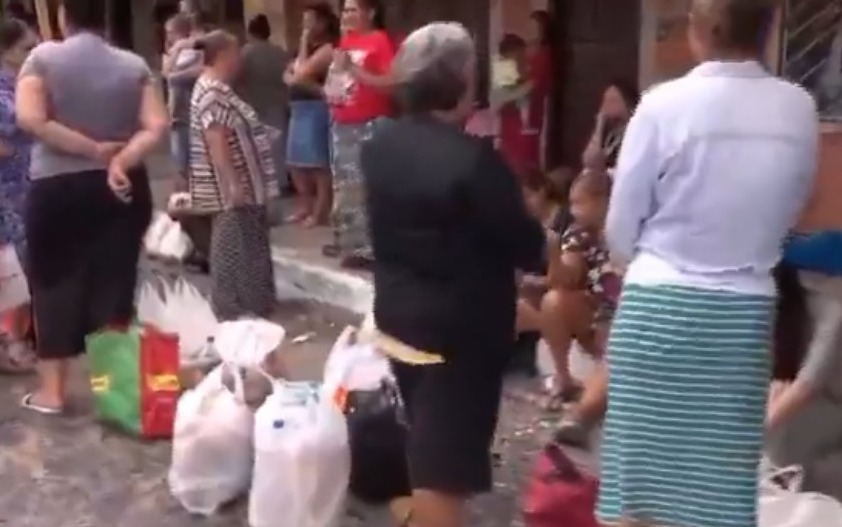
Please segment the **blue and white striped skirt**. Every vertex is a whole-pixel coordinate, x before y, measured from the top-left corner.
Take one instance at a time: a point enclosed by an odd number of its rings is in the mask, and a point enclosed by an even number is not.
[[[774,303],[770,297],[670,286],[643,286],[630,284],[624,288],[609,340],[609,400],[602,454],[601,487],[598,508],[599,519],[610,525],[626,519],[658,527],[752,527],[756,525],[757,482],[764,429],[765,404],[769,377],[769,349]]]

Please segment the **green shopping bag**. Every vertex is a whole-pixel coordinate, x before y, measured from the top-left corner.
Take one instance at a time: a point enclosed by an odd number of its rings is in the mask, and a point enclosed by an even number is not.
[[[98,419],[133,434],[150,439],[171,437],[176,407],[180,393],[179,376],[179,349],[177,336],[163,333],[148,325],[132,325],[127,330],[108,329],[89,335],[86,344],[95,410]]]

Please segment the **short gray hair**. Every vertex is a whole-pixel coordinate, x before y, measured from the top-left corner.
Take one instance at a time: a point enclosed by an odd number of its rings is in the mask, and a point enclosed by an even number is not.
[[[457,106],[468,88],[465,76],[466,69],[476,63],[476,49],[474,41],[469,32],[461,24],[450,22],[435,22],[427,25],[411,33],[403,42],[392,66],[392,72],[396,83],[395,94],[401,110],[407,113],[423,113],[452,110]]]

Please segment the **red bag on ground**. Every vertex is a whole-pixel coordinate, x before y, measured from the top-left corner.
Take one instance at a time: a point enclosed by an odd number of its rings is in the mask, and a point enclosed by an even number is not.
[[[557,444],[551,442],[544,449],[537,459],[523,495],[523,512],[526,527],[600,527],[595,516],[595,511],[598,489],[597,479],[580,471]]]
[[[178,336],[163,333],[151,326],[134,325],[128,328],[111,328],[87,336],[87,356],[96,416],[100,420],[140,437],[150,439],[168,438],[172,436],[175,412],[180,393],[179,373],[180,367]]]

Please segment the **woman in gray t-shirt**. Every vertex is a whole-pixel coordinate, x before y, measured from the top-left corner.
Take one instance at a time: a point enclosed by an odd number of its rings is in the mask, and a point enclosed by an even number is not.
[[[143,160],[167,130],[166,110],[155,89],[145,62],[137,55],[113,47],[99,35],[104,23],[104,6],[90,0],[63,0],[58,16],[66,40],[44,43],[34,49],[19,73],[16,108],[20,126],[35,137],[30,169],[32,181],[24,220],[28,241],[27,273],[34,305],[41,386],[22,400],[23,407],[46,414],[60,413],[64,407],[67,361],[84,351],[84,335],[108,325],[128,323],[132,319],[136,273],[141,241],[151,216],[151,195]]]

